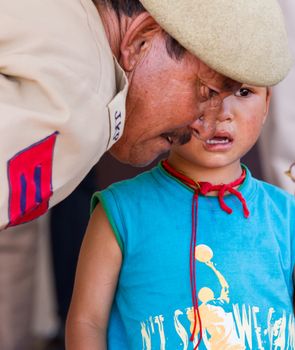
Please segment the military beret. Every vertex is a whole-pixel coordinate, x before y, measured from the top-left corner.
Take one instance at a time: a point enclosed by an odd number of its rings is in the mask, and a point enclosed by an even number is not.
[[[144,0],[140,0],[147,11],[151,14],[161,27],[179,42],[184,47],[212,68],[222,74],[240,82],[262,86],[268,86],[275,85],[286,76],[292,64],[291,56],[288,45],[288,41],[282,12],[277,0]]]

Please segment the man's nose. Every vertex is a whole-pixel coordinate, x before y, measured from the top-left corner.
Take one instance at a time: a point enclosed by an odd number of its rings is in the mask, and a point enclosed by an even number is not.
[[[216,125],[220,117],[222,109],[222,97],[219,95],[217,95],[212,98],[206,102],[203,102],[199,112],[199,117],[190,125],[194,132],[197,137],[202,140],[206,140],[212,138],[215,133],[216,129]]]
[[[193,129],[195,135],[201,140],[206,140],[212,138],[215,133],[216,129],[217,119],[219,112],[220,108],[218,106],[218,110],[217,112],[217,108],[212,109],[208,110],[198,118],[191,124],[191,128]]]
[[[202,140],[206,140],[212,138],[215,132],[216,128],[216,122],[215,118],[207,118],[209,117],[204,118],[203,116],[195,120],[191,125],[192,130],[193,128],[194,134],[195,135],[196,135],[198,139]]]
[[[206,140],[212,138],[216,130],[216,124],[227,119],[228,117],[228,109],[225,105],[224,100],[228,97],[235,93],[240,88],[242,84],[234,81],[230,80],[228,85],[224,85],[224,89],[217,93],[216,91],[210,92],[210,88],[208,88],[208,93],[206,99],[206,101],[201,103],[200,115],[191,125],[191,127],[194,131],[198,138],[202,140]]]

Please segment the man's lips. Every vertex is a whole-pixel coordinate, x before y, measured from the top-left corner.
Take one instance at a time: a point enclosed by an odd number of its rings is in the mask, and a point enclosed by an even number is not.
[[[171,144],[173,144],[173,138],[170,134],[166,133],[162,133],[164,134],[161,134],[162,139],[163,138]]]
[[[188,142],[189,142],[192,136],[192,131],[190,128],[186,128],[178,131],[175,131],[163,133],[160,135],[165,139],[172,145],[172,144],[183,145]]]

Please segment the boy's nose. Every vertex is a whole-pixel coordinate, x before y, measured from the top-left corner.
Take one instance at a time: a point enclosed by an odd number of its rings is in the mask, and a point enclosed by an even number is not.
[[[223,100],[220,106],[219,111],[217,118],[217,122],[231,121],[233,118],[233,109],[232,98],[229,96]]]

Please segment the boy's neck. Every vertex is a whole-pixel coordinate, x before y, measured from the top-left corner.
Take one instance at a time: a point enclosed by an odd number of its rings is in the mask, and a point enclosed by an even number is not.
[[[169,160],[169,164],[179,172],[190,178],[196,182],[209,182],[214,185],[231,183],[241,176],[242,172],[242,169],[240,161],[224,166],[218,167],[204,167],[194,164],[183,159],[173,155],[169,155],[168,162]]]

